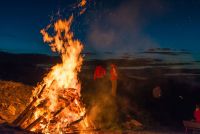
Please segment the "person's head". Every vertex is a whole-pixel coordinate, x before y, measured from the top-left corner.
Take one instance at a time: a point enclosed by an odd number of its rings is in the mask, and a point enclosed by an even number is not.
[[[200,109],[200,105],[198,104],[196,104],[196,108],[194,109],[199,110]]]
[[[116,65],[112,63],[112,64],[109,65],[113,68],[116,68]]]
[[[198,104],[196,104],[196,108],[200,108],[200,105]]]

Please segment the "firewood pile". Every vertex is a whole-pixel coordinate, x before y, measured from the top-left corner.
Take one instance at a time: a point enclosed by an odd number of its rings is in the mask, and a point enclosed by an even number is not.
[[[81,113],[81,109],[82,110],[80,106],[84,106],[81,100],[80,101],[80,97],[76,91],[76,89],[70,88],[61,90],[58,94],[59,98],[58,100],[58,104],[56,108],[56,111],[52,112],[49,112],[46,110],[48,106],[49,102],[48,98],[41,101],[39,102],[42,102],[36,105],[37,104],[35,104],[37,100],[41,98],[42,94],[43,93],[46,86],[47,85],[44,85],[38,94],[33,99],[30,103],[25,109],[12,123],[13,124],[18,127],[22,128],[29,131],[34,130],[34,132],[43,132],[43,131],[46,127],[53,132],[57,129],[56,124],[61,123],[62,123],[62,126],[66,126],[60,131],[67,132],[79,130],[77,129],[80,128],[81,123],[86,117],[86,112],[81,115],[75,120],[73,120],[63,121],[63,116],[66,116],[65,112],[69,111],[68,112],[72,111],[76,113]],[[43,111],[42,115],[41,115],[36,118],[34,117],[34,113],[37,112],[38,108],[41,111]],[[68,114],[70,115],[69,116],[74,116],[72,115]],[[69,119],[69,117],[65,118]]]

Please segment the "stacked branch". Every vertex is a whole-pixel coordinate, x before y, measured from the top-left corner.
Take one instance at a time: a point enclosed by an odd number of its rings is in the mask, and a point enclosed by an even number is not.
[[[46,85],[43,85],[43,86],[39,92],[38,92],[37,96],[33,97],[32,101],[30,103],[26,108],[13,122],[14,125],[22,128],[28,130],[33,130],[33,128],[35,132],[42,132],[46,127],[51,127],[53,128],[57,122],[62,122],[61,119],[64,113],[65,113],[70,110],[76,113],[77,112],[78,114],[81,110],[80,107],[76,107],[76,104],[79,103],[82,107],[83,105],[83,103],[81,102],[79,94],[76,91],[76,89],[70,88],[65,89],[61,90],[60,91],[58,94],[58,99],[59,107],[55,108],[58,110],[53,112],[49,112],[45,109],[47,109],[49,103],[50,103],[48,98],[43,100],[37,105],[35,105],[36,101],[40,98],[45,89]],[[86,113],[82,114],[77,120],[69,121],[62,125],[65,125],[66,127],[66,131],[67,131],[75,125],[81,122],[86,117]],[[44,112],[39,116],[36,118],[34,117],[34,113],[38,111],[39,109],[43,109]],[[49,119],[50,121],[50,122],[48,121]]]
[[[34,96],[32,101],[31,102],[19,116],[14,120],[12,124],[14,124],[16,126],[21,126],[27,118],[29,118],[30,115],[32,115],[36,108],[35,106],[34,108],[34,104],[38,98],[39,97],[40,97],[44,90],[46,86],[47,85],[44,85],[39,92],[37,96]]]

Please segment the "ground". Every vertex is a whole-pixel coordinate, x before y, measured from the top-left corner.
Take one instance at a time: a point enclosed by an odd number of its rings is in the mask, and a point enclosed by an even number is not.
[[[25,108],[29,101],[29,99],[32,93],[33,87],[22,84],[23,83],[8,81],[0,81],[0,118],[0,123],[6,122],[11,123]]]
[[[0,133],[20,133],[18,134],[25,133],[30,133],[23,130],[18,129],[20,128],[11,127],[11,125],[10,125],[15,118],[24,110],[28,103],[33,89],[33,87],[18,82],[8,81],[0,81],[0,96],[1,94],[0,101]],[[171,131],[166,129],[157,130],[149,130],[147,131],[143,129],[139,130],[132,131],[134,130],[128,130],[122,129],[124,130],[113,130],[107,131],[109,130],[95,131],[91,133],[101,134],[99,133],[111,134],[116,133],[139,134],[169,134],[167,133],[174,134],[181,134],[182,132]]]

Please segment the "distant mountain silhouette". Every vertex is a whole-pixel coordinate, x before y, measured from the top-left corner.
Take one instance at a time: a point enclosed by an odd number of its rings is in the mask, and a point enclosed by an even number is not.
[[[42,80],[42,79],[46,72],[47,74],[47,70],[44,68],[37,66],[40,64],[48,64],[52,65],[61,62],[61,60],[59,57],[55,56],[50,56],[42,54],[16,54],[5,52],[0,52],[0,75],[0,79],[4,80],[8,80],[22,82],[31,85],[35,85],[38,81]]]
[[[49,72],[49,70],[52,66],[61,62],[61,58],[58,56],[52,56],[41,54],[16,54],[5,52],[0,52],[0,79],[4,80],[8,80],[20,82],[31,85],[35,85],[37,82],[41,81],[45,74]],[[129,58],[121,58],[117,59],[96,59],[84,60],[83,63],[83,68],[81,74],[82,72],[83,76],[86,70],[83,69],[90,69],[91,72],[94,69],[96,65],[102,65],[106,67],[107,68],[112,63],[116,64],[119,69],[137,69],[137,73],[139,69],[145,71],[145,69],[151,68],[155,68],[156,69],[166,67],[164,68],[168,69],[175,66],[175,67],[192,66],[198,62],[198,60],[196,63],[192,61],[190,62],[168,62],[161,60],[163,59],[142,58],[137,58],[133,59]],[[190,72],[192,73],[197,72],[193,68]],[[176,68],[177,70],[173,72],[180,72],[180,69]],[[198,74],[200,72],[198,71],[197,71]]]
[[[34,64],[51,64],[59,62],[61,62],[61,61],[60,57],[56,56],[50,56],[43,54],[16,54],[5,52],[0,52],[0,63],[5,62],[19,63]]]

